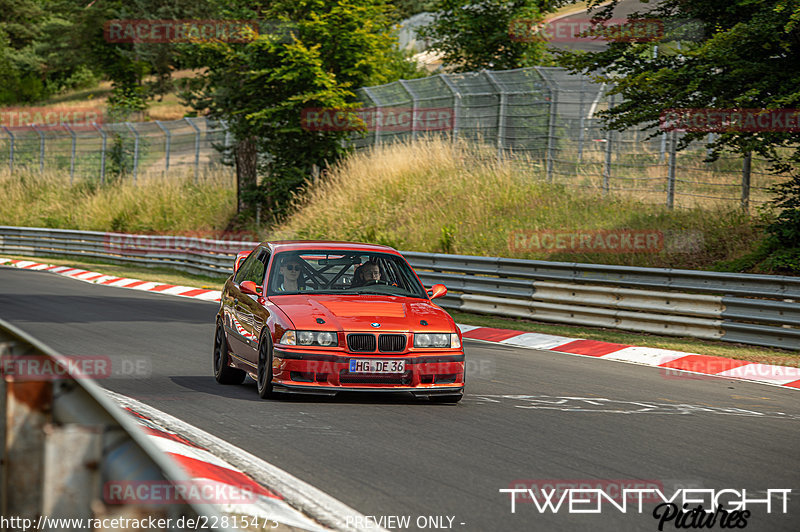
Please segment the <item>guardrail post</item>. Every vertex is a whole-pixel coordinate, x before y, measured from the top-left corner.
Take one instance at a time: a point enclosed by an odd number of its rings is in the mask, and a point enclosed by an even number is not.
[[[743,160],[742,175],[741,205],[742,210],[747,214],[749,211],[750,189],[751,179],[751,174],[752,152],[748,151],[745,155]]]
[[[155,122],[165,135],[165,167],[164,171],[166,176],[169,169],[170,159],[171,136],[171,132],[166,128],[163,125],[160,121],[155,121]]]
[[[453,120],[452,127],[451,139],[454,143],[458,137],[458,128],[460,120],[460,116],[462,100],[462,95],[455,85],[446,74],[440,74],[439,76],[449,89],[453,96],[453,113],[452,118]]]
[[[63,124],[65,128],[70,134],[71,136],[71,147],[70,170],[70,185],[74,184],[73,183],[74,177],[74,173],[76,154],[76,133],[70,128],[69,124],[65,123]]]
[[[667,206],[670,210],[674,208],[674,200],[676,184],[675,180],[676,176],[676,148],[677,142],[676,133],[674,130],[670,132],[669,165],[668,170],[667,195]]]
[[[40,139],[40,143],[39,164],[40,174],[43,174],[44,166],[45,144],[45,140],[44,133],[37,128],[36,124],[31,124],[31,128],[38,134]]]
[[[101,164],[101,183],[105,185],[105,162],[106,158],[107,138],[107,134],[94,122],[93,125],[101,135],[102,139]]]
[[[138,169],[139,155],[140,139],[138,131],[134,127],[129,121],[125,123],[129,130],[133,133],[135,142],[134,148],[133,169],[133,181],[135,185],[137,181]]]
[[[15,135],[4,125],[3,128],[10,139],[9,156],[9,169],[10,173],[13,173],[14,160],[15,146]]]
[[[195,183],[198,183],[199,177],[199,162],[200,140],[201,131],[190,119],[188,116],[183,119],[194,129],[195,133],[195,164],[194,162],[195,170]]]

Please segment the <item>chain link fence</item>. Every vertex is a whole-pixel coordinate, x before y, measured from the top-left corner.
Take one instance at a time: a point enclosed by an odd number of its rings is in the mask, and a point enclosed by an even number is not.
[[[69,176],[70,184],[76,179],[95,179],[104,182],[113,176],[126,175],[134,181],[146,175],[166,175],[177,170],[181,175],[192,171],[197,181],[217,167],[222,167],[222,150],[233,142],[223,122],[201,118],[184,118],[183,120],[94,124],[88,127],[72,127],[65,125],[54,127],[33,126],[0,129],[0,159],[0,165],[5,166],[12,172],[53,172]]]
[[[706,142],[695,142],[679,152],[675,150],[681,133],[661,132],[653,137],[643,129],[630,129],[623,132],[606,131],[597,113],[619,103],[604,84],[594,83],[591,78],[554,67],[535,67],[523,69],[438,75],[359,89],[357,94],[364,107],[373,114],[367,133],[353,136],[352,143],[358,148],[433,135],[488,144],[496,148],[497,158],[511,158],[528,166],[532,178],[608,193],[631,194],[644,201],[676,207],[741,204],[745,208],[770,201],[769,186],[779,179],[769,173],[767,160],[726,155],[708,163]],[[196,180],[223,163],[220,150],[233,141],[222,122],[200,118],[186,118],[182,120],[108,124],[81,131],[58,129],[44,131],[33,126],[22,130],[0,129],[0,164],[14,170],[69,172],[70,179],[92,177],[102,180],[123,173],[135,179],[143,174],[165,175],[175,169],[193,171]],[[438,117],[433,125],[418,118],[427,115]],[[401,113],[414,118],[402,124],[396,120]]]

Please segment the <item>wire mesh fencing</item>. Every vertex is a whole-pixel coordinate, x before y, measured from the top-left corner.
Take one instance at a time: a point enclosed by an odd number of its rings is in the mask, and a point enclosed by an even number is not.
[[[695,142],[678,152],[681,132],[634,128],[620,132],[606,130],[597,114],[620,103],[607,85],[557,67],[535,67],[516,70],[445,74],[358,89],[357,94],[367,118],[365,132],[352,134],[351,143],[358,148],[431,136],[488,144],[496,150],[497,158],[519,160],[530,172],[531,178],[592,190],[602,194],[628,194],[646,202],[678,207],[739,204],[746,208],[771,200],[770,186],[781,179],[770,173],[768,160],[726,154],[711,162],[706,142],[715,140],[711,132],[705,142]],[[234,142],[223,122],[198,117],[172,121],[132,122],[98,125],[78,131],[67,127],[44,130],[34,126],[0,130],[0,168],[41,172],[52,170],[70,175],[70,180],[89,177],[103,181],[110,176],[127,175],[135,181],[145,175],[193,174],[196,181],[216,168],[226,168],[223,153]]]

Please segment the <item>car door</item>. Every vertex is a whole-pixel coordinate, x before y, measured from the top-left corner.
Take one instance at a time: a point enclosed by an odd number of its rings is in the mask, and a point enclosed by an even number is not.
[[[256,366],[257,362],[257,355],[259,338],[261,331],[270,315],[264,306],[265,301],[264,294],[265,290],[264,285],[266,272],[270,254],[268,249],[263,249],[252,266],[246,273],[245,277],[242,281],[251,281],[256,284],[260,295],[245,294],[241,293],[236,306],[240,322],[244,328],[242,358]]]
[[[264,258],[267,254],[265,248],[256,248],[241,265],[235,276],[228,296],[231,321],[231,326],[228,330],[230,347],[236,357],[252,363],[253,326],[252,309],[250,303],[253,297],[240,291],[242,282],[250,280],[259,284],[263,283],[264,263]],[[261,281],[257,281],[259,273],[261,273]]]

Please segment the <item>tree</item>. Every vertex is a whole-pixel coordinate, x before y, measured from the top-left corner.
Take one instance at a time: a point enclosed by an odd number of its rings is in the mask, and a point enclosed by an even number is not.
[[[386,5],[380,0],[281,0],[269,3],[243,0],[237,3],[228,3],[223,12],[233,19],[259,19],[271,22],[262,25],[267,31],[252,35],[252,40],[244,43],[201,43],[186,52],[192,63],[206,67],[202,76],[187,82],[185,98],[197,111],[226,121],[236,141],[233,152],[238,178],[239,212],[247,214],[258,203],[265,205],[270,218],[277,219],[285,214],[293,192],[303,185],[315,165],[321,167],[333,162],[347,151],[345,138],[352,133],[345,131],[320,132],[304,129],[302,119],[304,109],[350,109],[358,105],[353,90],[361,86],[392,81],[409,70],[409,65],[394,47]],[[262,183],[257,187],[257,172],[262,175]]]
[[[659,20],[668,31],[663,40],[672,41],[670,46],[659,45],[659,53],[654,53],[652,42],[612,41],[605,51],[594,53],[563,53],[560,62],[574,71],[593,72],[598,78],[614,85],[611,93],[622,95],[624,101],[603,115],[610,128],[619,130],[642,124],[658,135],[661,113],[676,109],[759,109],[768,110],[800,108],[800,17],[800,0],[779,0],[771,2],[700,0],[663,0],[645,11],[632,14],[630,18]],[[719,134],[711,146],[714,158],[724,151],[742,154],[757,154],[771,161],[773,172],[796,179],[800,160],[800,128],[789,131],[751,131],[733,128]],[[799,257],[800,187],[783,187],[777,205],[783,212],[769,230],[773,236],[771,245],[798,248],[795,257]],[[691,141],[705,139],[706,131],[687,131],[678,147],[683,148]],[[610,5],[596,12],[596,20],[607,20],[618,0],[613,0]],[[601,0],[589,0],[590,6],[597,7]]]
[[[546,48],[546,43],[525,38],[515,38],[514,31],[517,24],[523,21],[523,26],[532,21],[540,22],[545,14],[552,11],[563,2],[547,0],[433,0],[435,19],[432,24],[420,30],[421,37],[429,39],[431,49],[441,53],[445,64],[451,71],[466,72],[487,69],[503,70],[535,65],[543,58]]]

